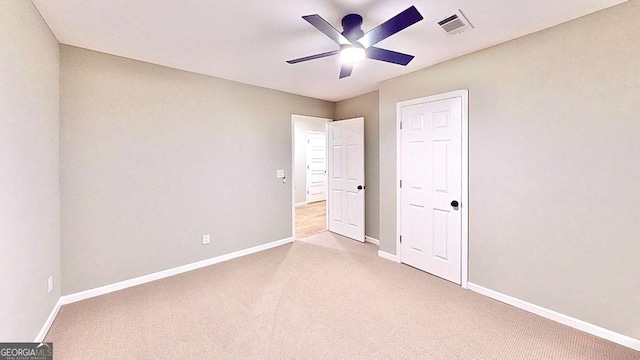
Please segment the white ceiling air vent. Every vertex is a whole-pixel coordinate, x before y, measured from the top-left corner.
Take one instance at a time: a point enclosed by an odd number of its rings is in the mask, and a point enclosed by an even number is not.
[[[448,36],[451,36],[459,34],[469,29],[473,29],[473,27],[459,9],[453,14],[448,16],[443,19],[436,21],[439,26],[443,29]]]

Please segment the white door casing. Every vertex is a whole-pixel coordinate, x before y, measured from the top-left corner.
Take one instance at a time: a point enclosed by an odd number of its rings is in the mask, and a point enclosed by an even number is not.
[[[398,104],[398,117],[400,121],[399,140],[399,176],[400,180],[398,216],[399,242],[398,253],[400,261],[417,268],[466,287],[467,250],[466,225],[468,210],[466,183],[466,117],[467,91],[461,91],[405,102]]]
[[[327,210],[328,230],[362,242],[365,241],[364,205],[365,193],[364,164],[364,118],[351,119],[332,122],[327,124],[328,162],[328,197]]]
[[[309,203],[326,200],[327,185],[326,182],[326,133],[322,132],[307,131],[306,136],[307,140],[306,151],[306,203]]]

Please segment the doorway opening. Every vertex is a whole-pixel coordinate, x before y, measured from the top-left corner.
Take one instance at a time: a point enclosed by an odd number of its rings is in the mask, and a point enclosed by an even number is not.
[[[295,239],[304,238],[327,231],[327,175],[326,124],[332,121],[331,119],[297,115],[292,115],[292,157],[293,161],[292,168],[292,233]]]

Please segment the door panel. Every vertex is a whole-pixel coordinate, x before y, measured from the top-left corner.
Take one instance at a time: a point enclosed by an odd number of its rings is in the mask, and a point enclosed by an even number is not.
[[[448,221],[448,212],[440,210],[433,209],[433,223],[434,235],[433,242],[434,246],[433,253],[434,257],[447,261],[449,260],[448,253],[448,235],[447,237],[448,229],[447,223]]]
[[[330,196],[328,200],[330,204],[328,208],[329,230],[347,237],[364,242],[364,196],[365,192],[364,173],[364,118],[352,119],[332,122],[327,125],[328,143],[330,155],[328,161],[329,165],[328,182]]]
[[[424,143],[415,141],[410,143],[410,155],[411,159],[413,165],[410,171],[412,176],[409,179],[409,183],[411,188],[416,191],[423,191],[425,187],[425,174],[424,170],[425,166],[424,159]]]
[[[331,167],[333,171],[330,177],[335,180],[342,180],[342,146],[338,145],[334,145],[332,148],[332,155],[333,163]]]
[[[408,244],[411,251],[419,253],[421,256],[424,252],[424,246],[423,242],[424,238],[424,223],[422,220],[424,217],[424,208],[425,207],[413,204],[408,208],[407,216],[410,223],[415,224],[407,233],[407,240]]]
[[[339,190],[333,189],[333,196],[330,200],[332,204],[331,207],[332,211],[330,211],[332,221],[336,223],[343,224],[342,210],[343,196],[342,197],[343,191]]]
[[[461,212],[451,207],[451,200],[461,201],[462,190],[462,98],[454,98],[411,105],[402,107],[400,112],[402,124],[400,149],[402,189],[400,191],[400,230],[402,237],[400,253],[402,262],[456,283],[461,284],[461,229],[462,223]]]

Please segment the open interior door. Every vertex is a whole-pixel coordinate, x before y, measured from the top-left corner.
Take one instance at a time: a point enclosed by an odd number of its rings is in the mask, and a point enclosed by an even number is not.
[[[365,241],[365,216],[364,211],[365,190],[364,167],[364,118],[351,119],[331,122],[327,124],[328,160],[328,186],[327,219],[329,231],[363,242]]]

